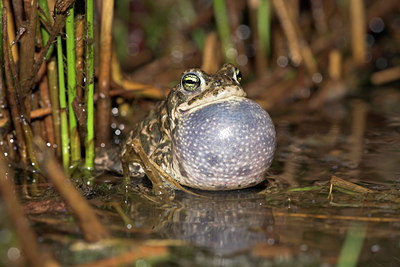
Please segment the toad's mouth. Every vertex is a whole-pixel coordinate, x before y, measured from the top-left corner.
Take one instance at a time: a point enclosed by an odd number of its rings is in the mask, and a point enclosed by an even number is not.
[[[212,100],[204,101],[194,104],[190,105],[186,104],[187,103],[179,105],[177,109],[179,113],[183,115],[184,114],[203,108],[203,107],[213,105],[218,103],[227,102],[237,102],[243,100],[244,96],[232,96],[228,97],[222,98]]]
[[[232,101],[239,101],[246,97],[246,93],[242,89],[238,90],[235,88],[228,88],[228,90],[225,90],[216,95],[207,94],[201,95],[201,94],[193,97],[193,98],[186,102],[181,104],[177,107],[177,111],[182,115],[186,113],[194,111],[204,107],[218,103]]]

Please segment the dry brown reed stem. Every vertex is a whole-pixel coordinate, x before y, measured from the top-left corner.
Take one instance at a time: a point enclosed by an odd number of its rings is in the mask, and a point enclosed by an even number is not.
[[[320,34],[324,34],[329,31],[328,30],[328,26],[327,19],[325,14],[324,5],[324,1],[322,0],[310,0],[311,4],[312,16],[315,22],[314,23],[316,29]]]
[[[347,190],[359,193],[364,193],[362,194],[369,193],[374,193],[375,191],[358,185],[347,181],[340,178],[336,176],[332,176],[330,182],[332,186],[337,186],[344,189],[348,189]]]
[[[32,0],[32,8],[25,7],[26,11],[30,10],[30,13],[25,14],[29,17],[27,24],[26,32],[22,36],[20,42],[20,50],[19,73],[21,91],[18,93],[26,93],[29,88],[25,85],[29,84],[28,80],[31,76],[31,72],[34,62],[35,46],[36,38],[35,40],[36,34],[36,28],[38,16],[37,0]],[[30,5],[30,3],[25,2],[25,5]]]
[[[296,64],[300,64],[300,63],[302,59],[300,51],[300,47],[296,34],[295,29],[288,10],[286,6],[285,5],[284,1],[276,0],[272,0],[272,4],[273,4],[281,23],[283,29],[287,39],[292,61]]]
[[[62,167],[52,153],[49,152],[42,140],[36,138],[34,141],[36,147],[37,157],[40,168],[43,172],[50,180],[63,199],[68,205],[76,218],[84,237],[87,242],[96,242],[109,236],[109,234],[107,230],[101,223],[90,206],[78,191],[77,191],[72,182],[66,175]]]
[[[100,45],[100,59],[99,82],[98,93],[99,91],[99,98],[97,102],[97,120],[96,141],[98,146],[103,145],[108,146],[110,139],[111,108],[110,89],[110,81],[111,73],[110,66],[112,50],[112,25],[114,0],[104,0],[102,6],[101,36]]]
[[[77,97],[80,101],[81,100],[83,96],[82,88],[83,88],[84,67],[85,63],[84,64],[85,38],[85,20],[83,16],[78,16],[78,17],[75,22],[76,24],[75,36],[76,40],[76,62],[77,88],[76,86],[77,92]]]
[[[52,259],[50,255],[42,253],[37,243],[37,238],[35,234],[31,229],[27,220],[24,214],[23,209],[17,200],[14,185],[13,186],[14,175],[13,171],[9,169],[6,161],[2,155],[0,158],[0,169],[2,170],[0,173],[0,191],[4,202],[7,208],[10,218],[15,229],[24,255],[29,263],[29,266],[41,267],[42,266],[48,267],[53,266],[59,266],[59,264]]]
[[[34,0],[23,0],[24,4],[24,8],[25,14],[30,14],[31,10],[31,6]]]
[[[12,0],[13,7],[15,19],[16,26],[18,29],[22,26],[23,20],[23,4],[22,0]],[[8,6],[7,7],[8,9]]]
[[[366,43],[365,39],[366,33],[366,27],[365,10],[363,0],[350,0],[350,7],[349,5],[350,12],[351,28],[352,50],[353,57],[356,64],[361,65],[365,63],[366,49]]]
[[[0,128],[2,128],[6,126],[9,121],[10,116],[9,111],[7,107],[7,103],[6,84],[4,78],[3,69],[4,68],[0,67],[0,115],[1,119]],[[1,60],[0,62],[0,66],[4,65],[4,64]],[[1,54],[3,52],[1,51],[0,51]]]
[[[400,66],[396,66],[396,67],[389,68],[378,72],[373,73],[371,76],[371,82],[375,85],[380,85],[394,81],[399,80],[400,80]]]
[[[124,79],[122,73],[121,69],[115,49],[114,48],[112,52],[111,65],[111,86],[113,90],[110,91],[110,97],[114,96],[128,94],[134,94],[138,96],[141,96],[154,99],[163,99],[165,96],[165,91],[160,88],[156,87],[152,85],[139,83],[130,81],[131,80]],[[98,100],[98,95],[95,93],[95,100]]]
[[[162,88],[159,88],[152,85],[145,84],[133,82],[129,80],[123,79],[125,80],[122,80],[120,84],[119,84],[112,82],[111,85],[113,89],[114,90],[110,91],[110,96],[114,96],[124,94],[135,94],[136,96],[140,96],[153,99],[161,99],[165,98],[166,94],[165,90],[162,90]],[[94,99],[98,98],[97,94]]]
[[[7,31],[4,31],[3,30],[3,35],[7,32],[8,36],[9,44],[11,45],[13,41],[14,41],[16,36],[15,34],[16,32],[14,22],[14,15],[12,11],[13,10],[10,4],[10,0],[5,0],[4,3],[4,7],[8,8],[7,9]],[[18,49],[18,45],[14,43],[11,49],[13,57],[15,62],[18,62],[19,60]],[[17,0],[15,1],[19,1],[21,0]]]
[[[39,85],[39,88],[42,105],[45,108],[51,108],[51,105],[49,91],[49,85],[47,76],[44,76],[42,80]],[[47,134],[48,142],[50,142],[52,148],[55,142],[54,128],[53,121],[51,116],[46,116],[44,119],[45,127]]]
[[[47,108],[42,108],[36,109],[31,111],[30,114],[31,119],[37,119],[46,116],[51,115],[52,111],[51,107],[45,107]]]
[[[49,89],[50,94],[51,110],[53,124],[54,136],[54,141],[56,145],[56,153],[57,157],[61,157],[61,129],[59,99],[58,77],[57,72],[58,71],[56,61],[54,57],[47,63],[47,73]],[[31,117],[32,119],[32,112]]]
[[[280,20],[284,32],[287,39],[292,61],[297,65],[303,61],[309,75],[313,75],[313,74],[318,72],[317,65],[311,50],[309,46],[303,37],[301,32],[294,19],[292,13],[288,8],[284,1],[277,0],[273,0],[272,2]]]
[[[46,135],[42,135],[42,127],[41,129],[42,123],[41,125],[40,120],[35,120],[37,121],[31,121],[30,124],[32,129],[33,135],[37,135],[42,137],[42,139],[48,141]],[[37,91],[30,94],[29,98],[31,102],[31,109],[33,109],[34,110],[39,108],[39,92]]]
[[[215,31],[208,34],[205,41],[202,58],[202,64],[201,69],[208,73],[215,73],[218,69],[220,67],[220,63],[222,60],[222,56],[220,48],[220,44],[218,40],[218,35]]]
[[[331,51],[329,55],[329,74],[330,78],[334,80],[338,80],[341,78],[342,70],[342,59],[340,51],[337,49],[335,49]]]
[[[20,154],[21,159],[24,164],[28,163],[27,153],[25,141],[21,123],[20,118],[20,112],[18,108],[16,92],[16,90],[13,83],[18,84],[17,73],[16,75],[15,65],[13,69],[14,62],[12,57],[11,50],[9,45],[8,34],[3,34],[3,44],[4,66],[7,85],[7,95],[8,103],[10,107],[12,119],[16,135],[18,150]],[[3,16],[2,20],[3,24],[3,33],[7,33],[7,9],[3,7]]]
[[[116,83],[119,84],[120,84],[123,78],[122,72],[117,53],[115,48],[114,45],[112,50],[111,65],[111,80]]]
[[[43,61],[45,61],[47,53],[50,48],[53,44],[55,39],[61,30],[64,26],[65,22],[65,17],[67,16],[66,9],[75,2],[72,0],[67,0],[65,1],[61,1],[57,2],[58,6],[57,10],[58,12],[54,23],[49,33],[49,39],[47,43],[43,48],[39,54],[35,63],[32,68],[30,77],[26,83],[25,88],[31,88],[35,81],[35,77],[37,76],[39,71],[42,66]]]

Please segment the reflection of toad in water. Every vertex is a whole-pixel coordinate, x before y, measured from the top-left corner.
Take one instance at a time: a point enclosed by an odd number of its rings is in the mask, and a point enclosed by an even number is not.
[[[256,194],[255,189],[247,189],[247,190],[207,193],[206,198],[202,198],[186,195],[175,198],[182,206],[173,211],[168,221],[160,231],[161,234],[173,239],[182,239],[194,245],[201,246],[211,251],[217,255],[230,255],[234,253],[241,252],[251,249],[254,244],[259,243],[267,243],[272,231],[274,222],[270,209],[266,208],[264,197]],[[206,193],[202,192],[202,196]]]

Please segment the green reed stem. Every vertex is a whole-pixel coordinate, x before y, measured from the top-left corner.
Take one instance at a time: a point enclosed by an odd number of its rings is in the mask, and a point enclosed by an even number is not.
[[[1,38],[0,39],[0,67],[3,67],[4,62],[3,51],[3,25],[2,21],[3,11],[3,4],[1,0],[0,3],[0,34]]]
[[[221,40],[224,58],[229,62],[234,63],[236,55],[233,44],[231,38],[230,28],[229,23],[227,11],[225,3],[225,0],[213,0],[213,5],[217,28],[220,40]]]
[[[69,154],[70,150],[69,149],[69,134],[68,130],[67,111],[65,82],[64,73],[64,64],[63,59],[62,42],[61,37],[59,34],[57,37],[57,53],[59,84],[59,96],[60,108],[61,130],[61,144],[62,158],[64,170],[68,173],[69,165],[70,164],[69,159],[70,155]]]
[[[87,130],[85,146],[86,150],[85,157],[85,168],[89,170],[94,168],[94,100],[94,41],[93,25],[94,20],[93,9],[93,0],[87,0],[86,9],[86,29],[87,33],[86,50],[86,84],[85,82],[86,90],[87,118]]]
[[[43,21],[49,26],[53,23],[51,23],[52,20],[50,16],[50,13],[48,5],[47,0],[39,0],[39,4],[41,9],[43,12],[38,12]],[[50,34],[46,29],[46,28],[42,26],[41,28],[41,32],[44,46],[46,43],[47,45],[48,39],[49,41]],[[54,48],[53,44],[49,49],[46,55],[46,59],[49,59],[53,51]]]
[[[74,24],[74,9],[75,8],[71,7],[68,12],[69,14],[66,20],[66,43],[67,65],[67,73],[68,95],[68,102],[69,124],[70,134],[71,156],[71,162],[76,163],[81,160],[80,142],[78,130],[77,125],[77,121],[73,107],[73,102],[76,96],[76,88],[77,84],[76,73],[75,43]]]
[[[57,77],[57,66],[56,59],[52,55],[54,48],[52,44],[46,55],[46,58],[49,59],[47,66],[48,82],[49,86],[50,100],[52,112],[52,120],[54,128],[54,135],[56,147],[57,147],[56,152],[57,156],[60,157],[61,153],[60,113],[59,100],[59,91]],[[39,14],[42,19],[48,26],[53,24],[48,5],[47,0],[39,0],[39,4],[43,12],[39,12]],[[44,46],[46,45],[49,40],[50,34],[42,24],[41,29],[42,38]]]
[[[271,27],[270,0],[260,0],[259,9],[258,7],[257,14],[257,22],[258,34],[260,42],[260,47],[266,56],[268,57],[270,53]]]

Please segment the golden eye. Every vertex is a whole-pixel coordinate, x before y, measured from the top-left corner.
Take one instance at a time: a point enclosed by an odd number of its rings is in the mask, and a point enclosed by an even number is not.
[[[189,91],[191,92],[197,90],[195,89],[199,88],[201,80],[200,79],[196,74],[192,73],[187,73],[189,74],[186,74],[182,77],[181,84],[184,89],[184,90]]]
[[[242,80],[242,75],[239,69],[237,68],[235,68],[236,79],[240,84],[241,78]]]

